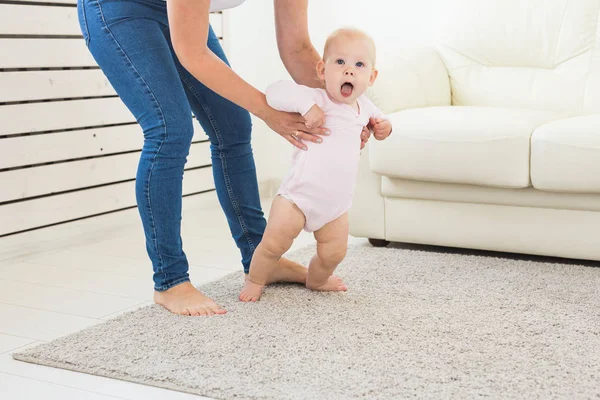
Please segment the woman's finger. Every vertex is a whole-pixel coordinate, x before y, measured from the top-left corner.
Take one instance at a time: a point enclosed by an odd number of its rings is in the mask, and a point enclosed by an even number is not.
[[[322,138],[317,135],[312,134],[303,130],[299,130],[298,132],[297,130],[296,136],[299,140],[308,141],[315,143],[320,143],[322,142]]]
[[[361,144],[360,149],[362,150],[365,146],[369,139],[371,135],[371,132],[367,126],[365,126],[362,131],[361,134]]]
[[[367,127],[363,127],[363,129],[361,133],[361,140],[365,140],[365,142],[369,138],[371,133],[369,129]]]
[[[293,145],[298,148],[302,150],[307,150],[307,148],[305,144],[303,143],[302,142],[299,136],[299,133],[301,132],[296,132],[292,134],[289,137],[288,141]]]
[[[312,129],[307,128],[304,124],[301,126],[297,127],[297,129],[303,131],[308,134],[325,136],[329,135],[329,129],[320,127],[310,128]]]

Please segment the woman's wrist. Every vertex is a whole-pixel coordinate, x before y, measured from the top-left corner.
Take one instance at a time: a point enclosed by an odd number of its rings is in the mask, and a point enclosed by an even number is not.
[[[268,104],[266,100],[266,96],[262,92],[258,91],[259,95],[257,96],[257,100],[254,104],[256,105],[249,111],[254,115],[264,121],[265,121],[269,114],[272,109]]]

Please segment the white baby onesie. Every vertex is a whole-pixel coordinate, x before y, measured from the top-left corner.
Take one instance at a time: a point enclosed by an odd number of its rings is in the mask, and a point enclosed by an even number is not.
[[[360,155],[361,135],[363,127],[367,125],[370,117],[383,118],[383,113],[363,94],[357,99],[359,110],[358,114],[350,105],[333,101],[324,89],[315,89],[300,85],[290,81],[280,81],[269,86],[266,91],[267,101],[270,106],[280,111],[297,112],[303,115],[316,103],[325,113],[325,126],[332,134],[323,137],[323,142],[319,144],[306,141],[307,151],[295,149],[293,154],[292,165],[277,194],[295,203],[304,214],[306,221],[304,229],[309,232],[313,232],[341,216],[349,210],[355,188]]]

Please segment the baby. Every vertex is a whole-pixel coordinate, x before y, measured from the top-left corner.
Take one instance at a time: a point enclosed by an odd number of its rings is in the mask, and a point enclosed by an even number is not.
[[[263,239],[254,254],[248,277],[240,295],[240,300],[247,302],[259,300],[265,285],[271,281],[279,259],[290,247],[302,229],[313,233],[317,243],[317,252],[310,262],[305,286],[311,290],[330,291],[343,291],[348,290],[341,279],[331,275],[345,257],[349,232],[347,212],[350,208],[355,187],[359,162],[362,130],[371,120],[375,138],[381,141],[391,133],[391,124],[364,94],[367,88],[373,84],[377,76],[375,65],[375,46],[371,38],[356,29],[340,29],[331,34],[325,44],[323,59],[316,65],[319,78],[325,82],[326,89],[314,89],[287,81],[276,82],[265,91],[270,106],[281,111],[297,112],[304,116],[307,126],[324,126],[331,132],[320,145],[306,141],[307,151],[295,149],[291,169],[282,184],[273,202]]]

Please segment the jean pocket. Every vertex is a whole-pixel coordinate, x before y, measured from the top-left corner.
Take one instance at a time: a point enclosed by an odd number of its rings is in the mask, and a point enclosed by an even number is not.
[[[85,7],[84,0],[77,0],[77,9],[78,17],[80,28],[81,31],[86,44],[87,46],[89,43],[89,32],[87,20]]]

